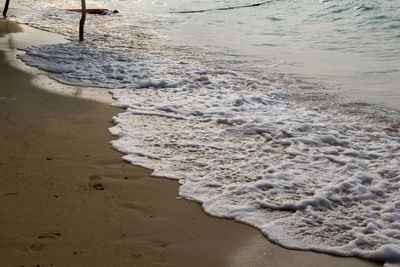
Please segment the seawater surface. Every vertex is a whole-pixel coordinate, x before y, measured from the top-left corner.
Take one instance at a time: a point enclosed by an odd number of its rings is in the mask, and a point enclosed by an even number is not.
[[[179,196],[201,203],[205,211],[214,216],[233,219],[257,227],[270,239],[288,248],[306,249],[346,256],[357,256],[400,265],[400,140],[397,82],[399,78],[398,52],[399,4],[395,1],[276,1],[257,2],[249,1],[114,1],[89,1],[88,6],[119,9],[121,14],[112,16],[89,16],[86,25],[86,41],[28,48],[19,58],[28,64],[49,72],[49,76],[61,83],[109,88],[116,106],[126,109],[113,119],[115,126],[109,130],[117,139],[111,142],[113,147],[124,153],[124,160],[154,170],[153,176],[179,179],[180,185]],[[17,16],[17,20],[44,29],[64,34],[72,40],[76,39],[79,14],[62,10],[80,6],[68,6],[62,1],[32,1],[20,1],[36,9],[34,13]]]

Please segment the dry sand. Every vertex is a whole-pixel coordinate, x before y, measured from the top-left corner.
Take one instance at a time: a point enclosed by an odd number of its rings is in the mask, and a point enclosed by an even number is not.
[[[0,266],[247,266],[375,266],[375,263],[353,258],[342,258],[317,253],[288,250],[271,243],[257,230],[230,220],[223,220],[207,216],[196,203],[176,199],[178,187],[177,182],[169,180],[150,178],[151,171],[130,165],[121,160],[121,154],[111,149],[109,142],[111,138],[107,128],[111,126],[111,117],[121,111],[106,104],[50,93],[32,84],[33,76],[11,66],[5,56],[29,33],[25,32],[6,36],[0,39],[2,50],[0,57],[1,82],[0,87]],[[48,33],[40,33],[40,40],[54,41]]]

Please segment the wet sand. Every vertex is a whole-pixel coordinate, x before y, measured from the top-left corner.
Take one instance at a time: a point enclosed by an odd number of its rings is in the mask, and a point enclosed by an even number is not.
[[[109,142],[112,138],[107,129],[112,126],[111,117],[122,111],[103,103],[50,93],[31,83],[34,76],[10,65],[5,55],[18,46],[20,38],[33,43],[23,37],[29,34],[28,30],[23,33],[7,35],[0,39],[2,50],[0,57],[1,82],[0,95],[0,266],[247,266],[375,266],[375,263],[353,258],[344,258],[310,252],[288,250],[271,243],[257,230],[230,220],[217,219],[206,215],[197,203],[176,199],[178,187],[177,181],[151,178],[151,171],[122,162],[120,152],[112,150]],[[43,42],[55,42],[48,33],[43,32],[38,37]]]

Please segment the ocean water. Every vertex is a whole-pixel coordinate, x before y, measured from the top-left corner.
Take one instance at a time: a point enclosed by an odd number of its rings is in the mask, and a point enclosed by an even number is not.
[[[288,248],[311,250],[339,255],[364,257],[395,265],[400,264],[400,55],[400,1],[350,1],[346,0],[272,1],[228,0],[214,1],[176,0],[145,1],[133,0],[87,1],[88,8],[104,7],[121,11],[117,16],[87,16],[85,42],[76,43],[79,14],[64,11],[65,8],[79,8],[79,4],[56,0],[17,1],[34,9],[33,13],[16,16],[16,20],[46,30],[66,35],[72,43],[28,48],[18,57],[27,64],[48,71],[50,77],[62,83],[85,86],[97,86],[101,90],[110,90],[115,106],[123,108],[113,119],[115,126],[109,130],[118,139],[111,141],[112,147],[124,153],[123,160],[154,170],[153,177],[179,179],[180,185],[179,196],[201,203],[206,213],[214,216],[233,219],[256,227],[270,239]]]

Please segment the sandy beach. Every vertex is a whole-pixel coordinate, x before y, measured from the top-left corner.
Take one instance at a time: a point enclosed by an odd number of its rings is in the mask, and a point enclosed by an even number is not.
[[[134,166],[122,161],[120,153],[112,149],[109,142],[112,138],[107,129],[112,126],[111,118],[122,111],[107,104],[75,97],[64,96],[46,91],[31,83],[34,76],[10,65],[6,55],[14,54],[19,45],[35,44],[35,40],[27,38],[34,30],[26,26],[2,20],[0,39],[2,50],[0,57],[1,80],[0,103],[0,266],[255,266],[378,266],[380,264],[355,258],[345,258],[311,252],[288,250],[271,243],[257,230],[237,222],[210,217],[204,213],[197,203],[176,199],[179,183],[171,180],[151,178],[151,170]],[[53,35],[42,31],[39,38],[44,43],[56,42]],[[9,36],[8,32],[19,32]],[[10,13],[17,11],[11,7]]]

